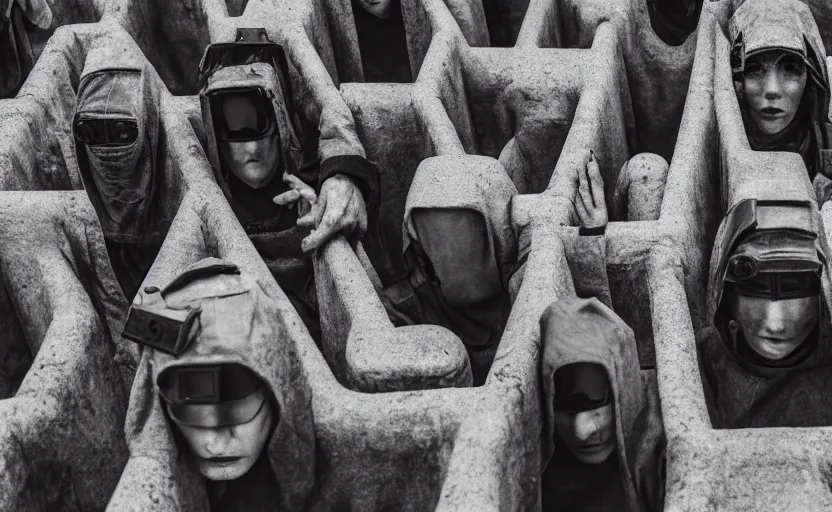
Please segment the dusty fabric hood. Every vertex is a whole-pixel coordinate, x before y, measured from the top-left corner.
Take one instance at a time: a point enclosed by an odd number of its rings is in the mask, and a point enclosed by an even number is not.
[[[84,186],[97,213],[107,240],[125,243],[141,243],[161,241],[165,234],[159,229],[159,217],[163,217],[160,185],[163,180],[164,156],[160,150],[160,93],[151,79],[151,71],[145,67],[149,64],[126,52],[102,47],[88,53],[76,100],[74,124],[80,119],[134,119],[138,126],[138,138],[131,145],[114,147],[88,146],[77,140],[73,140],[79,169]]]
[[[807,161],[811,178],[818,172],[828,175],[832,170],[827,169],[832,161],[829,156],[831,127],[829,119],[830,85],[825,48],[814,18],[808,6],[798,0],[747,0],[735,13],[728,26],[731,43],[731,64],[735,87],[741,99],[743,90],[743,75],[747,58],[755,54],[770,50],[783,50],[792,52],[800,56],[806,64],[808,77],[803,99],[793,122],[777,135],[763,134],[750,119],[745,102],[740,99],[739,103],[749,141],[755,150],[770,151],[778,150],[800,152]]]
[[[407,251],[413,241],[418,241],[418,235],[411,217],[413,209],[469,209],[477,211],[484,217],[489,237],[489,245],[497,264],[501,279],[506,286],[516,263],[517,257],[517,242],[511,219],[510,203],[517,191],[512,181],[498,163],[491,158],[465,155],[464,159],[481,158],[482,164],[473,172],[460,173],[454,165],[424,165],[430,158],[419,165],[408,192],[403,221],[403,252]],[[448,157],[444,156],[445,163],[449,162]]]
[[[16,95],[35,63],[35,56],[29,38],[26,21],[33,24],[41,30],[48,30],[52,23],[52,12],[46,0],[0,0],[0,98],[8,98]]]
[[[287,315],[292,308],[288,302],[276,296],[252,277],[244,273],[203,276],[162,294],[169,308],[201,307],[200,328],[190,345],[178,357],[145,346],[132,389],[125,429],[131,457],[150,457],[168,470],[177,490],[179,509],[208,510],[207,499],[203,480],[184,454],[187,445],[177,446],[170,420],[160,399],[157,378],[164,370],[177,366],[211,364],[236,363],[249,368],[268,384],[277,403],[276,423],[266,448],[280,496],[279,510],[301,510],[314,483],[315,441],[311,409],[311,394],[294,345],[288,337],[299,327],[290,325]],[[208,258],[188,267],[183,273],[225,262],[214,258]],[[133,304],[141,304],[147,293],[140,292]]]
[[[205,84],[200,92],[200,100],[209,159],[217,182],[243,225],[249,220],[242,205],[232,197],[228,183],[228,169],[220,157],[211,98],[216,93],[233,90],[251,90],[260,89],[269,97],[274,111],[282,150],[281,160],[288,174],[297,174],[303,165],[302,140],[297,128],[299,126],[287,97],[290,93],[288,69],[276,69],[270,64],[262,62],[253,62],[249,64],[231,66],[218,69],[208,76]],[[280,180],[280,175],[274,179]]]
[[[636,510],[640,499],[637,489],[643,488],[637,480],[643,476],[640,469],[649,463],[648,459],[662,438],[662,422],[657,410],[650,408],[644,393],[635,338],[632,329],[611,310],[595,298],[587,299],[560,299],[547,308],[541,319],[541,336],[553,336],[542,349],[541,373],[544,407],[543,457],[540,465],[544,468],[555,453],[555,434],[553,401],[555,396],[554,375],[559,368],[572,363],[594,363],[605,367],[612,389],[616,422],[617,452],[624,488],[630,502],[631,510]]]

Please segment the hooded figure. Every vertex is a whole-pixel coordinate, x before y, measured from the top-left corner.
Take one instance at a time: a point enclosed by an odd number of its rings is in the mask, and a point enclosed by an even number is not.
[[[272,199],[291,189],[281,178],[284,173],[295,176],[316,190],[328,178],[336,173],[347,174],[358,183],[365,198],[377,196],[377,171],[369,162],[358,156],[331,157],[322,165],[318,155],[318,131],[295,113],[290,101],[292,94],[287,61],[281,46],[267,41],[264,31],[259,42],[250,42],[240,33],[238,42],[208,46],[200,68],[203,86],[200,95],[209,158],[216,180],[245,231],[315,338],[320,338],[311,259],[302,252],[301,242],[312,230],[296,226],[299,206],[278,206]],[[248,155],[256,156],[266,183],[253,184],[238,174],[252,164],[234,161],[247,159]],[[230,169],[233,163],[239,170]],[[371,203],[367,211],[374,211]]]
[[[810,9],[800,0],[748,0],[736,11],[729,24],[729,35],[732,43],[731,62],[733,77],[745,129],[751,148],[758,151],[783,151],[802,154],[811,181],[819,174],[828,177],[832,176],[832,160],[830,156],[832,129],[829,118],[830,85],[824,45]],[[805,64],[806,76],[802,97],[794,98],[795,115],[785,127],[781,127],[790,114],[790,90],[787,85],[778,94],[765,89],[769,85],[760,85],[764,90],[747,90],[748,79],[762,79],[767,70],[761,59],[773,58],[781,54]],[[788,79],[798,84],[803,70],[785,61],[775,65],[784,67]],[[767,120],[770,127],[763,126]],[[818,198],[820,203],[826,198]]]
[[[541,490],[543,510],[626,511],[657,511],[662,509],[664,489],[662,470],[665,443],[654,372],[640,370],[634,332],[615,313],[596,299],[561,299],[550,305],[541,317],[541,368],[544,420]]]
[[[697,334],[700,364],[711,421],[715,428],[743,428],[749,411],[785,379],[795,372],[825,364],[830,360],[829,316],[821,284],[821,273],[826,272],[827,262],[817,237],[815,216],[810,203],[760,201],[749,199],[739,203],[731,209],[719,228],[711,259],[707,304],[708,325]]]
[[[517,192],[511,180],[494,160],[483,158],[484,164],[463,173],[450,165],[425,165],[424,161],[417,170],[408,193],[403,220],[403,251],[405,262],[411,272],[410,283],[416,293],[404,302],[393,301],[395,309],[409,318],[409,323],[435,324],[448,328],[459,337],[467,348],[476,385],[484,383],[511,309],[508,282],[516,264],[517,244],[510,216],[510,201]]]
[[[27,30],[31,25],[43,30],[49,29],[52,23],[52,12],[46,0],[0,0],[0,98],[7,98],[14,97],[23,84],[34,65],[35,57]]]
[[[126,296],[133,297],[156,256],[175,212],[165,204],[165,169],[164,134],[160,126],[160,97],[146,65],[130,54],[120,52],[117,57],[104,49],[88,53],[78,90],[73,123],[75,153],[81,180],[100,221],[113,270]]]
[[[285,322],[286,307],[254,278],[241,273],[235,265],[209,257],[189,267],[162,290],[148,286],[136,298],[125,325],[124,336],[145,345],[129,404],[125,430],[131,458],[148,458],[164,470],[177,488],[169,505],[176,510],[272,510],[289,511],[302,510],[313,485],[315,441],[311,411],[311,395]],[[205,457],[224,457],[237,460],[209,459]],[[239,429],[230,437],[228,429]]]

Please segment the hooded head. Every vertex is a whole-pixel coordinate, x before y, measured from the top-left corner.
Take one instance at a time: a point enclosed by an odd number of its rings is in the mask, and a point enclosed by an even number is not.
[[[811,203],[766,201],[747,199],[732,207],[720,226],[712,254],[708,298],[708,318],[713,321],[732,357],[745,366],[757,369],[791,367],[804,361],[814,353],[819,338],[817,334],[822,308],[821,275],[826,263],[818,241],[815,214]]]
[[[238,217],[244,224],[252,218],[241,200],[235,199],[233,191],[235,185],[261,191],[273,183],[282,184],[281,177],[284,171],[295,175],[301,164],[302,150],[290,102],[291,96],[288,67],[282,47],[276,43],[239,41],[208,46],[200,68],[202,86],[200,98],[208,148],[208,155],[217,181]]]
[[[655,440],[660,421],[650,407],[644,393],[634,333],[616,314],[595,298],[587,299],[559,299],[546,309],[541,318],[541,373],[544,407],[544,439],[542,467],[546,467],[557,449],[569,449],[581,462],[599,463],[617,452],[622,483],[630,500],[636,500],[637,461],[642,459],[647,437]]]
[[[86,190],[101,222],[105,238],[110,242],[137,243],[159,238],[164,235],[148,226],[158,225],[160,190],[163,168],[160,146],[160,95],[146,62],[127,52],[114,53],[107,48],[99,48],[88,53],[78,90],[72,127],[79,170]]]
[[[804,152],[807,136],[818,123],[828,123],[828,115],[830,88],[824,46],[810,9],[800,0],[748,0],[736,11],[729,24],[729,35],[732,41],[731,64],[735,86],[746,130],[752,149]]]
[[[189,267],[163,290],[148,286],[136,298],[128,316],[124,336],[146,346],[133,389],[127,417],[128,442],[133,456],[144,451],[159,454],[167,449],[178,451],[179,457],[166,456],[181,463],[184,471],[198,472],[212,481],[238,478],[247,472],[265,449],[280,497],[280,509],[294,510],[302,506],[314,482],[314,436],[311,414],[310,392],[286,328],[280,321],[286,308],[253,278],[240,273],[236,266],[209,257]],[[228,456],[229,460],[209,460]]]
[[[428,158],[419,165],[409,190],[405,206],[403,251],[407,252],[413,245],[418,245],[429,261],[446,300],[454,306],[463,307],[478,303],[506,290],[508,279],[517,259],[517,244],[510,216],[510,201],[517,192],[515,186],[500,165],[493,158],[466,156],[459,158],[459,166],[449,165],[455,163],[446,156],[439,159]]]

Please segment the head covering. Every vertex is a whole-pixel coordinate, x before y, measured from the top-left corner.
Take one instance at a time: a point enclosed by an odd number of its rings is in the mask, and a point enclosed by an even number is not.
[[[217,182],[238,218],[248,232],[252,231],[249,225],[257,217],[249,211],[243,201],[235,198],[229,185],[230,172],[219,153],[218,142],[218,128],[214,124],[214,119],[223,117],[222,105],[212,100],[216,95],[231,91],[259,91],[270,99],[281,147],[281,161],[285,171],[291,174],[297,174],[303,164],[301,125],[295,117],[291,104],[291,92],[288,67],[284,58],[279,58],[267,63],[258,60],[258,53],[253,51],[250,57],[250,63],[217,68],[203,78],[204,84],[200,92],[202,115],[206,135],[208,156]],[[289,190],[282,183],[281,177],[282,173],[278,172],[273,181],[282,187],[281,190]],[[205,52],[207,56],[211,47]],[[275,44],[274,48],[281,48]],[[277,193],[269,192],[273,196]]]
[[[251,276],[245,274],[217,273],[217,269],[230,264],[214,258],[207,258],[189,267],[161,293],[168,312],[200,310],[197,328],[192,329],[178,356],[145,346],[132,390],[125,430],[132,457],[150,457],[169,470],[179,487],[180,509],[207,509],[207,503],[183,503],[184,495],[193,500],[207,500],[204,491],[200,494],[194,467],[177,451],[187,449],[185,444],[176,445],[174,430],[160,398],[158,376],[171,369],[200,365],[238,364],[246,367],[266,383],[277,404],[276,424],[267,446],[267,453],[280,497],[278,505],[279,510],[301,510],[314,483],[315,440],[311,412],[311,394],[293,344],[283,323],[284,316],[289,307]],[[146,288],[134,300],[134,309],[159,291]]]
[[[733,341],[727,330],[727,304],[722,300],[726,282],[743,283],[747,265],[760,273],[807,272],[819,275],[828,266],[818,234],[816,213],[810,202],[784,201],[760,201],[753,199],[746,199],[733,206],[720,225],[712,252],[706,309],[708,319],[719,332],[725,347],[729,349],[730,356],[745,366],[748,362],[735,357]],[[763,371],[755,366],[753,371]]]
[[[830,84],[826,61],[825,48],[814,18],[808,6],[798,0],[748,0],[738,8],[729,23],[729,35],[732,43],[731,56],[731,65],[745,127],[752,149],[764,151],[788,151],[800,153],[805,160],[811,179],[819,172],[828,175],[829,171],[825,170],[826,152],[829,147],[829,114]],[[750,118],[743,97],[743,76],[747,59],[752,56],[770,50],[789,51],[801,57],[807,66],[808,80],[799,109],[792,123],[780,133],[772,135],[764,134]]]
[[[683,44],[692,33],[696,30],[704,0],[647,0],[647,6],[652,28],[662,41],[671,46],[677,46]]]
[[[84,186],[100,220],[106,241],[128,243],[160,242],[166,233],[160,227],[159,217],[163,217],[162,197],[164,154],[160,149],[160,91],[152,79],[147,63],[131,53],[102,47],[88,53],[77,95],[73,128],[77,138],[79,124],[105,120],[131,120],[138,126],[138,136],[133,144],[118,146],[89,146],[78,140],[74,140],[79,169]]]
[[[517,258],[517,243],[510,215],[510,203],[517,190],[511,180],[496,160],[486,157],[465,155],[457,157],[460,165],[455,165],[451,156],[432,157],[422,161],[416,171],[407,196],[404,215],[403,252],[407,252],[411,245],[419,240],[412,216],[413,209],[470,209],[478,212],[483,216],[489,236],[489,246],[497,264],[501,279],[506,287]]]
[[[629,510],[639,510],[644,488],[649,485],[643,478],[657,478],[657,474],[642,469],[659,463],[653,457],[662,441],[662,423],[658,410],[649,406],[643,388],[634,333],[615,313],[595,298],[587,299],[559,299],[546,309],[541,318],[541,373],[544,407],[543,457],[541,467],[545,467],[555,453],[554,398],[558,392],[555,388],[555,373],[562,367],[576,363],[592,363],[602,366],[606,371],[611,388],[616,425],[617,452],[622,483],[629,501]]]

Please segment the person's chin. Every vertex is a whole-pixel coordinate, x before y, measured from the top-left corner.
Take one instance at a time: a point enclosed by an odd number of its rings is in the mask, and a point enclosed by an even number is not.
[[[785,117],[767,118],[767,116],[760,115],[757,120],[757,124],[761,131],[768,135],[775,135],[783,131],[788,125],[788,121]]]
[[[271,172],[262,165],[258,163],[256,164],[247,164],[244,169],[244,174],[238,178],[251,188],[258,189],[265,187],[274,177],[274,173]]]
[[[254,461],[248,457],[242,457],[234,461],[228,462],[216,462],[206,459],[199,459],[199,469],[201,474],[207,479],[214,481],[224,481],[237,479],[244,475],[251,469]]]
[[[598,444],[579,447],[573,452],[577,459],[586,464],[600,464],[606,461],[615,452],[615,444],[607,442]]]

